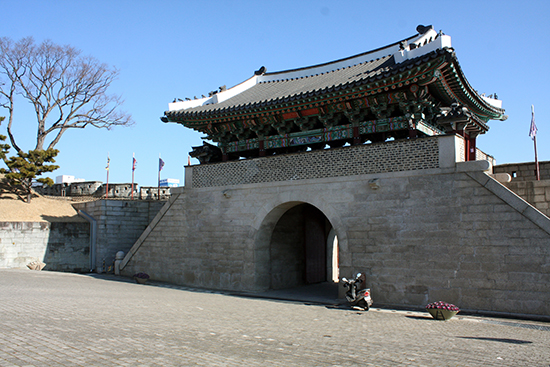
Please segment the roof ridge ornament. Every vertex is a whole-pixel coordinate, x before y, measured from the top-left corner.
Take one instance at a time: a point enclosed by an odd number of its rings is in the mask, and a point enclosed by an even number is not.
[[[420,34],[422,35],[426,33],[430,30],[434,28],[433,27],[432,25],[425,26],[423,25],[419,25],[416,27],[416,31]]]
[[[257,76],[265,74],[267,70],[265,66],[262,66],[262,67],[254,72],[254,75],[258,75]]]

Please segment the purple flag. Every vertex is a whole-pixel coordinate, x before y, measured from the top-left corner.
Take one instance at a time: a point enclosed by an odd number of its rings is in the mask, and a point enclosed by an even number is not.
[[[164,161],[159,157],[159,172],[163,169],[164,165]]]

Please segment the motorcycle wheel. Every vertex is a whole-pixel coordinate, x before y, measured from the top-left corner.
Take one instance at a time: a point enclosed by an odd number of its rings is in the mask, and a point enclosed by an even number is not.
[[[366,311],[368,311],[370,307],[369,306],[367,302],[363,299],[364,300],[361,300],[360,308],[361,307]]]

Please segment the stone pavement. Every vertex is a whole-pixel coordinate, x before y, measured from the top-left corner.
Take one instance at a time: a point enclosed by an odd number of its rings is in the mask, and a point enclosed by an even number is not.
[[[0,366],[329,366],[550,366],[550,323],[459,315],[447,322],[433,320],[427,313],[376,309],[366,312],[353,311],[346,307],[308,302],[293,302],[200,291],[154,282],[144,285],[138,285],[125,278],[25,270],[0,269]]]

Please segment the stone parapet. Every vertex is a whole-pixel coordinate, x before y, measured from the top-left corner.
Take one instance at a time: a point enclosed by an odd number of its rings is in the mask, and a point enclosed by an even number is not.
[[[209,187],[274,182],[353,176],[365,174],[431,169],[440,167],[439,156],[439,145],[437,137],[429,137],[415,139],[362,145],[292,154],[212,164],[207,164],[190,167],[193,171],[191,175],[193,188]]]
[[[514,163],[498,165],[494,166],[493,173],[507,173],[511,175],[512,181],[532,181],[536,180],[536,167],[535,162],[527,162],[523,163]],[[539,171],[541,180],[550,180],[550,161],[543,161],[539,163]]]
[[[64,196],[96,196],[101,194],[99,190],[100,190],[102,186],[102,182],[98,181],[92,181],[88,182],[73,182],[68,185],[68,193]]]
[[[165,200],[169,198],[171,194],[171,187],[141,187],[140,190],[139,194],[139,198],[143,200],[159,200],[159,194],[160,196],[160,200]]]
[[[75,197],[85,197],[106,198],[107,185],[99,181],[90,181],[88,182],[79,182],[55,184],[51,186],[42,186],[34,188],[36,192],[43,195]],[[128,199],[132,198],[132,183],[108,183],[108,199]],[[133,183],[133,198],[143,200],[159,200],[159,187],[139,187],[139,184]],[[160,199],[165,200],[170,196],[172,187],[160,187]]]

